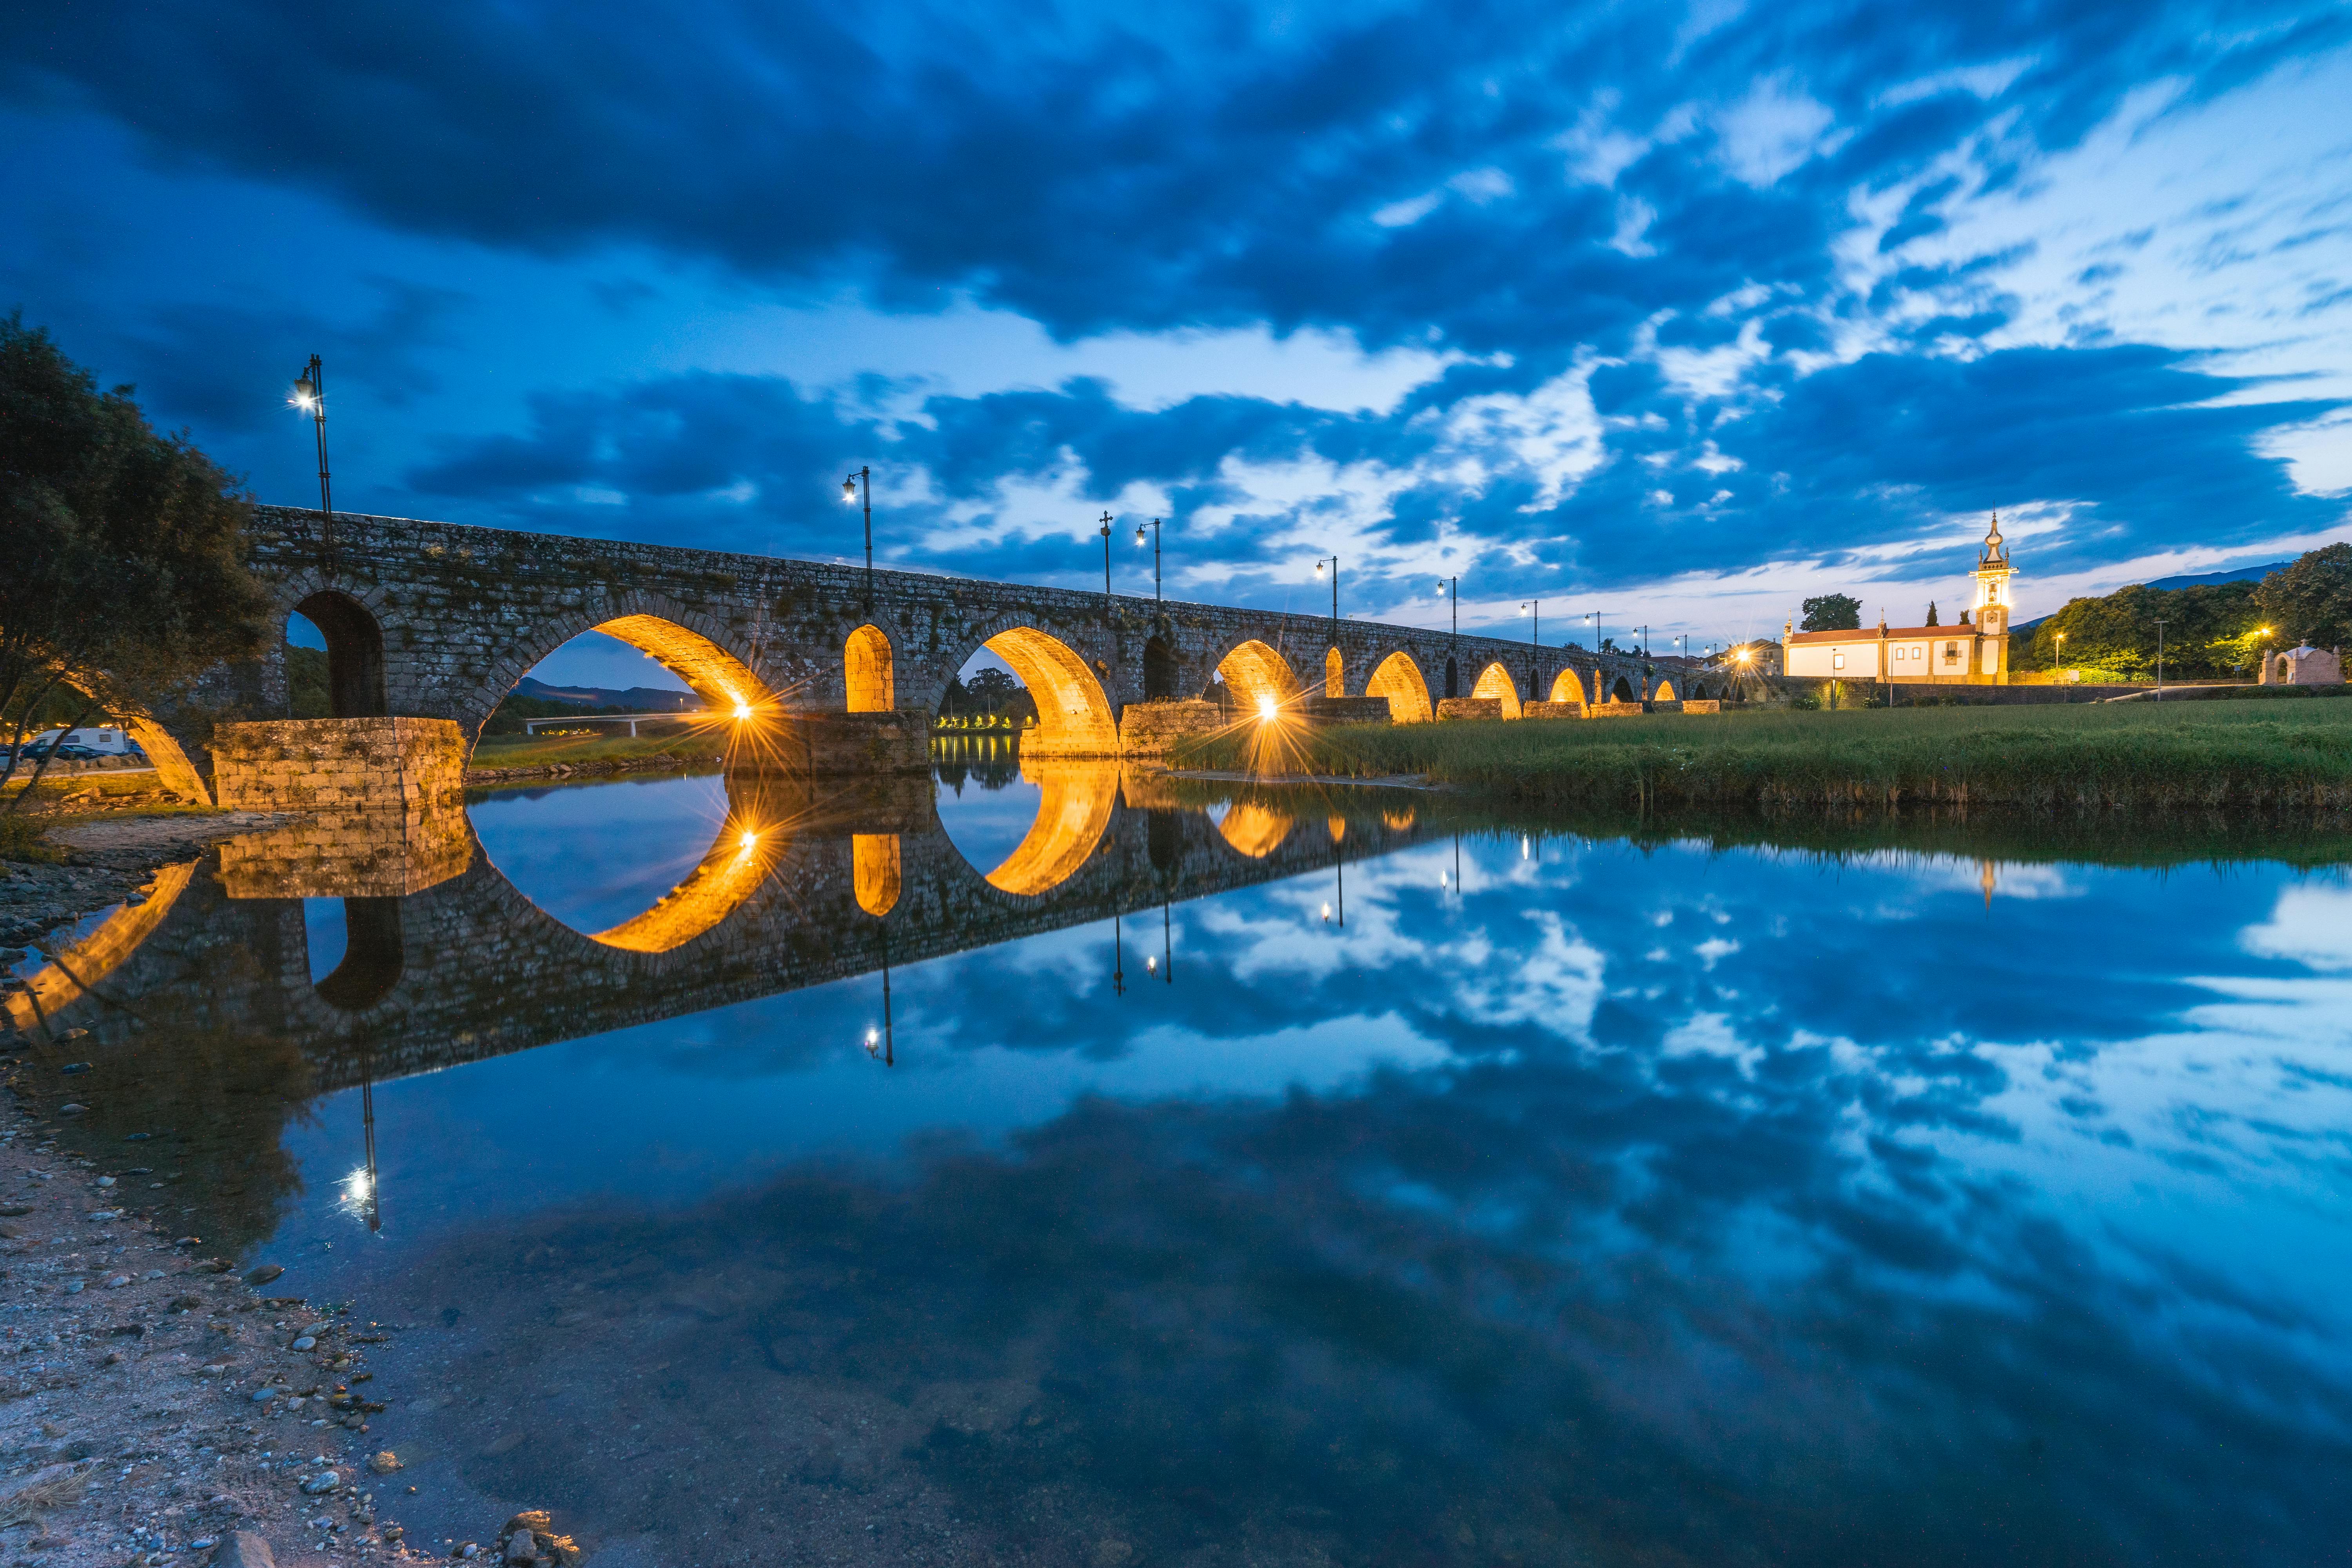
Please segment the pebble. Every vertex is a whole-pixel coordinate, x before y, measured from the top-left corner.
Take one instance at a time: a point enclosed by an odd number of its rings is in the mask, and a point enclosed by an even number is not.
[[[306,1494],[316,1495],[332,1490],[341,1484],[341,1477],[336,1470],[330,1468],[320,1473],[302,1483],[302,1489]]]
[[[390,1474],[403,1468],[403,1464],[393,1451],[385,1450],[374,1454],[368,1462],[370,1468],[378,1474]]]
[[[316,1339],[309,1335],[304,1335],[293,1341],[290,1348],[296,1352],[308,1352],[315,1347]]]
[[[243,1277],[248,1285],[258,1287],[274,1281],[285,1273],[283,1267],[275,1265],[262,1265],[251,1270]]]
[[[81,1293],[86,1288],[86,1281],[78,1279],[69,1280],[64,1286],[64,1292],[69,1295]]]
[[[68,1102],[59,1107],[58,1114],[64,1116],[76,1116],[85,1113],[89,1109],[86,1105],[76,1102]]]
[[[63,1075],[78,1075],[91,1070],[92,1064],[88,1062],[76,1062],[63,1065],[59,1070]]]
[[[278,1396],[278,1390],[268,1385],[252,1391],[248,1397],[251,1403],[259,1404],[266,1403]]]
[[[101,1188],[110,1188],[117,1184],[116,1177],[109,1176],[102,1176],[97,1179],[96,1185]]]
[[[125,1287],[131,1283],[131,1276],[127,1274],[118,1274],[108,1277],[103,1282],[104,1288],[111,1289]]]

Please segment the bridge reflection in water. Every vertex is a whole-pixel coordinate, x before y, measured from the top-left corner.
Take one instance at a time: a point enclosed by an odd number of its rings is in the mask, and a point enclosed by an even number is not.
[[[127,907],[60,952],[7,1005],[12,1023],[36,1042],[85,1028],[81,1053],[164,1045],[193,1028],[273,1043],[274,1053],[302,1064],[303,1094],[441,1068],[720,1006],[1331,867],[1414,840],[1413,814],[1383,795],[1347,812],[1345,833],[1293,834],[1294,819],[1255,804],[1236,804],[1220,818],[1171,798],[1164,784],[1111,762],[1023,762],[1021,772],[1043,795],[1034,823],[1005,861],[983,873],[968,863],[941,828],[929,776],[824,782],[730,777],[726,814],[699,865],[649,909],[603,931],[577,931],[534,904],[491,862],[462,812],[327,819],[228,841],[204,861],[166,868],[143,903]],[[344,899],[348,949],[336,970],[313,984],[302,900]]]

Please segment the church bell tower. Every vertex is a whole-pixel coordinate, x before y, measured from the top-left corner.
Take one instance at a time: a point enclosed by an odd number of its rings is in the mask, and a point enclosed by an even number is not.
[[[1976,584],[1972,617],[1976,625],[1976,636],[1988,638],[2005,637],[2008,634],[2014,573],[2007,546],[2000,531],[1997,511],[1992,516],[1990,531],[1983,542],[1979,562],[1972,574]]]

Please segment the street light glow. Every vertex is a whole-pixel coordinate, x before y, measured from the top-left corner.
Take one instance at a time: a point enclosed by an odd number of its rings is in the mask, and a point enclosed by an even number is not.
[[[842,497],[845,504],[855,504],[856,500],[856,489],[854,477],[844,480],[842,484]]]
[[[1277,717],[1278,704],[1272,696],[1262,696],[1258,700],[1257,706],[1260,721],[1272,721]]]
[[[734,717],[739,721],[748,721],[752,715],[752,710],[748,703],[739,701],[736,705],[734,710]]]
[[[754,847],[759,836],[757,830],[747,828],[741,832],[739,843],[740,849],[747,852]]]

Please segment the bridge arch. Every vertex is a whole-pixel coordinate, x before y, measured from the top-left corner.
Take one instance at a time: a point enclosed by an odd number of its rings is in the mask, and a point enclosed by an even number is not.
[[[327,643],[329,716],[335,718],[384,717],[389,713],[383,637],[377,616],[357,598],[340,590],[323,587],[304,596],[292,609],[316,626]]]
[[[661,595],[632,590],[531,623],[493,661],[488,676],[470,696],[456,704],[460,723],[476,735],[495,708],[541,660],[580,634],[595,630],[637,648],[677,676],[703,702],[716,723],[731,725],[774,719],[783,711],[782,700],[750,661],[757,653],[737,646],[734,628]]]
[[[1450,653],[1445,662],[1444,694],[1446,699],[1451,700],[1459,697],[1459,665],[1455,657]]]
[[[1482,670],[1471,692],[1473,700],[1500,700],[1502,717],[1507,720],[1517,720],[1523,716],[1521,700],[1516,681],[1503,664],[1498,661],[1489,664]]]
[[[1080,651],[1023,618],[1008,618],[992,626],[940,666],[950,670],[961,668],[981,647],[1005,661],[1029,692],[1037,710],[1037,725],[1020,738],[1020,750],[1024,760],[1040,757],[1116,757],[1120,752],[1116,721],[1101,677]]]
[[[1324,663],[1324,696],[1330,698],[1340,698],[1346,696],[1346,659],[1336,645],[1328,651]]]
[[[1166,700],[1177,697],[1181,677],[1179,658],[1170,639],[1163,634],[1156,632],[1145,642],[1142,657],[1143,692],[1146,700]]]
[[[1611,692],[1611,701],[1630,702],[1637,700],[1627,679],[1622,676],[1616,679]]]
[[[851,632],[845,644],[844,674],[846,710],[852,712],[886,712],[895,709],[894,657],[889,637],[870,622]]]
[[[1300,692],[1300,682],[1282,655],[1263,641],[1249,638],[1231,649],[1218,661],[1217,672],[1238,703],[1252,715],[1262,712],[1267,701],[1281,707],[1295,702]]]
[[[404,948],[400,921],[400,898],[388,896],[354,896],[341,898],[345,939],[344,955],[334,969],[317,982],[315,988],[321,1001],[340,1012],[362,1012],[388,996],[404,973]]]
[[[1661,679],[1654,695],[1654,700],[1663,701],[1674,701],[1677,700],[1674,687],[1670,679]]]
[[[1554,702],[1567,702],[1584,703],[1587,700],[1583,685],[1573,668],[1563,668],[1554,679],[1548,700]]]
[[[877,918],[887,916],[898,901],[902,889],[902,858],[899,835],[856,835],[852,837],[853,882],[854,895],[860,909]]]
[[[1391,721],[1394,723],[1423,722],[1432,720],[1433,711],[1427,686],[1417,663],[1407,653],[1400,650],[1390,653],[1377,667],[1366,683],[1365,695],[1385,697],[1389,701]]]

